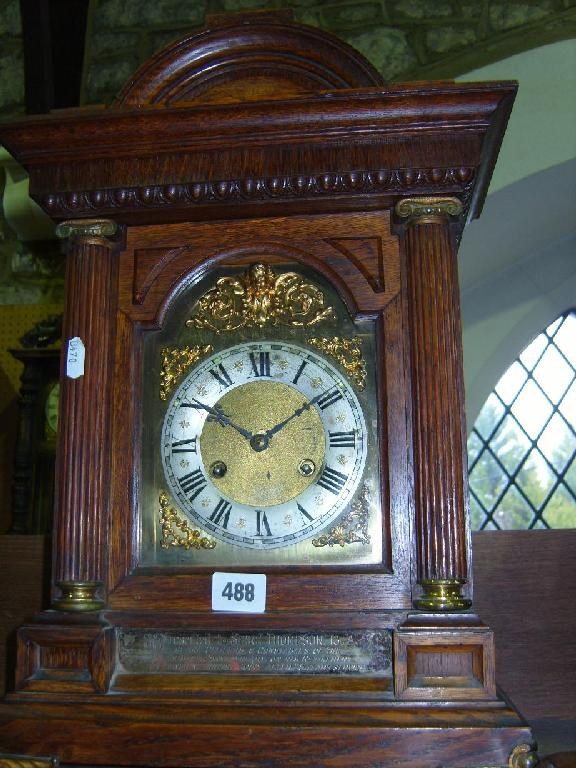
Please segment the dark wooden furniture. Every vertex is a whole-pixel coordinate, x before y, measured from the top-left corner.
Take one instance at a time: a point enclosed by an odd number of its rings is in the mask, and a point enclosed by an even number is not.
[[[542,755],[565,751],[572,752],[576,764],[576,697],[573,692],[576,681],[576,608],[569,589],[565,586],[576,583],[576,530],[476,532],[473,536],[475,595],[475,608],[494,631],[497,641],[496,666],[498,683],[532,725]]]
[[[208,29],[161,52],[137,73],[110,110],[73,112],[4,125],[0,139],[29,172],[31,194],[59,224],[59,234],[69,240],[64,340],[80,337],[87,348],[84,375],[71,380],[62,369],[52,606],[19,630],[15,689],[0,708],[0,742],[11,752],[52,755],[69,764],[196,766],[374,766],[534,766],[531,729],[495,691],[493,632],[470,611],[471,583],[466,493],[461,350],[455,246],[466,218],[479,213],[515,92],[515,84],[414,84],[386,87],[369,64],[347,46],[321,32],[263,14],[240,19],[217,19]],[[339,293],[353,319],[374,318],[377,329],[381,480],[385,511],[382,540],[386,558],[381,566],[270,568],[267,613],[226,616],[210,611],[210,569],[138,567],[143,389],[142,352],[146,333],[162,326],[178,289],[207,275],[214,266],[257,256],[259,261],[287,259],[312,268]],[[394,635],[393,681],[376,676],[125,673],[116,654],[121,632],[145,630],[154,636],[191,632],[308,632],[318,636],[355,631]]]
[[[19,419],[17,443],[15,448],[14,475],[12,498],[12,517],[10,533],[48,534],[52,528],[52,512],[54,489],[54,456],[56,434],[47,421],[46,406],[51,388],[58,382],[60,350],[34,349],[10,349],[11,354],[23,364],[19,397]]]

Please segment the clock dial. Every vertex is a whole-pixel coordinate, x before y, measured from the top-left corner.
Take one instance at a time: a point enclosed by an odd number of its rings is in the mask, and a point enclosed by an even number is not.
[[[218,539],[244,548],[265,549],[284,547],[310,537],[334,521],[349,504],[362,479],[366,460],[367,444],[365,420],[356,395],[341,373],[321,356],[295,344],[266,341],[236,345],[207,358],[193,369],[176,391],[166,411],[161,438],[161,454],[166,483],[181,509]]]
[[[57,431],[60,387],[59,382],[54,382],[50,387],[45,402],[45,413],[47,432],[49,436],[55,435]]]

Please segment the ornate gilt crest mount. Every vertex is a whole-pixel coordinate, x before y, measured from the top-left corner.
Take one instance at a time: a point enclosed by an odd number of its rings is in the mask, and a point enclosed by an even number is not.
[[[191,318],[186,322],[187,326],[219,333],[232,331],[245,327],[263,327],[267,325],[277,325],[297,327],[307,327],[336,316],[333,307],[326,306],[323,292],[314,284],[306,281],[302,276],[294,272],[286,272],[276,276],[272,268],[262,263],[255,263],[250,266],[243,275],[236,277],[224,277],[219,279],[214,287],[202,296],[193,307]]]

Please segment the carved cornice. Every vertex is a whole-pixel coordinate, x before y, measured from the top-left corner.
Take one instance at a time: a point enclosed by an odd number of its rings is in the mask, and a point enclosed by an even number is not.
[[[457,192],[465,204],[469,200],[476,176],[475,169],[471,167],[445,168],[383,169],[378,170],[308,175],[282,176],[267,178],[249,178],[240,180],[198,181],[189,183],[93,190],[82,190],[43,195],[40,199],[41,206],[53,216],[114,211],[188,207],[206,204],[239,203],[267,200],[294,200],[318,197],[366,195],[378,194],[405,195],[417,191],[427,194]]]

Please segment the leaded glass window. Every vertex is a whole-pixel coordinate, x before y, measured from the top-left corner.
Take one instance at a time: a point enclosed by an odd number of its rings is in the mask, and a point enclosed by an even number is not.
[[[468,440],[471,515],[472,529],[576,528],[576,311],[571,310],[558,318],[532,341],[503,375],[483,406]]]

